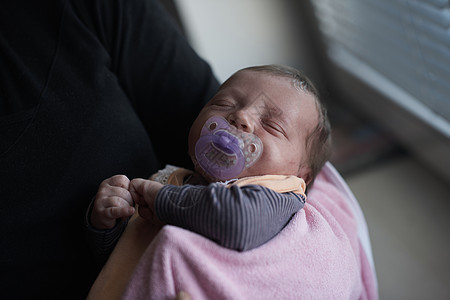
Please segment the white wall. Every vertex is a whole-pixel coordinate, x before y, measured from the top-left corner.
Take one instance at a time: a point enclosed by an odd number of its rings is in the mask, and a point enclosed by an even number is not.
[[[189,40],[198,53],[209,62],[219,80],[223,81],[239,69],[247,66],[276,63],[290,65],[295,67],[299,59],[302,55],[302,51],[297,47],[293,38],[297,36],[296,30],[290,24],[284,7],[279,1],[269,0],[230,0],[222,1],[200,0],[175,0]]]

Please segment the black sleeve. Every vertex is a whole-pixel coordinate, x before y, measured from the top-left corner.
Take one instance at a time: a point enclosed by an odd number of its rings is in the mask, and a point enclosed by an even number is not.
[[[176,23],[157,0],[136,1],[122,0],[92,0],[80,5],[78,1],[72,1],[82,15],[86,15],[87,26],[93,30],[110,55],[110,65],[124,91],[132,102],[151,139],[162,165],[169,163],[192,168],[187,152],[187,138],[190,126],[203,106],[218,89],[218,83],[209,66],[190,46]]]
[[[304,206],[305,200],[303,196],[292,193],[278,193],[270,189],[256,185],[250,185],[241,187],[235,186],[228,188],[220,184],[214,183],[207,186],[197,186],[187,185],[179,187],[170,185],[164,186],[158,194],[155,202],[157,215],[164,222],[196,232],[210,239],[227,248],[243,251],[255,248],[268,241],[281,231],[293,215]]]

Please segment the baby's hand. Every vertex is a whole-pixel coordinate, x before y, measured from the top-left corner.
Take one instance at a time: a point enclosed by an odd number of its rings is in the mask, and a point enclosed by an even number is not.
[[[135,210],[132,197],[129,191],[130,180],[125,175],[117,175],[104,180],[100,185],[95,200],[91,216],[91,222],[92,226],[98,229],[109,229],[114,227],[116,223],[116,219],[124,219],[134,215]]]
[[[161,226],[162,222],[157,218],[155,210],[155,199],[159,191],[163,186],[161,183],[155,181],[142,179],[133,179],[130,184],[130,190],[132,197],[134,201],[138,206],[139,215],[144,218],[151,221],[155,225]]]

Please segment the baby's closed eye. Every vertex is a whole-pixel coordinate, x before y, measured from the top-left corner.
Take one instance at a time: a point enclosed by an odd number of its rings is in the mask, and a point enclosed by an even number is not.
[[[268,119],[263,119],[261,122],[264,129],[273,135],[277,135],[281,134],[285,136],[286,134],[282,126],[276,122]]]

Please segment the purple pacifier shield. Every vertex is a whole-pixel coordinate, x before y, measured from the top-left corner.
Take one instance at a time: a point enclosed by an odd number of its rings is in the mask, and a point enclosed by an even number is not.
[[[262,151],[262,143],[257,136],[250,133],[243,132],[233,127],[224,119],[220,117],[213,117],[208,119],[203,128],[199,139],[196,144],[195,151],[195,155],[198,163],[203,170],[212,177],[219,180],[226,180],[235,178],[247,167],[254,163],[260,155]],[[251,147],[252,151],[247,150]]]

